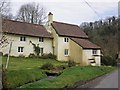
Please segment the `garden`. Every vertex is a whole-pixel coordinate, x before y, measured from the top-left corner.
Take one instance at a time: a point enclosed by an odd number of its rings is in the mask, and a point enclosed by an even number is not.
[[[20,57],[10,57],[10,62],[9,60],[8,68],[5,74],[6,75],[6,79],[8,88],[61,88],[70,87],[74,87],[77,82],[83,82],[82,84],[96,77],[100,76],[109,72],[115,69],[115,67],[101,66],[102,67],[92,66],[82,66],[78,65],[71,61],[65,62],[61,62],[54,59],[45,59],[34,57],[36,58],[28,57],[30,58]],[[4,68],[6,63],[7,57],[3,56],[2,60],[3,66]],[[52,75],[50,74],[54,74],[54,78],[48,78]]]

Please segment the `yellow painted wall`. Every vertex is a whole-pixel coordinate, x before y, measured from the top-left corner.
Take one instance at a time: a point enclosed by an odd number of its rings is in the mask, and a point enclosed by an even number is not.
[[[70,60],[74,60],[76,63],[80,63],[80,65],[84,64],[82,62],[82,54],[83,50],[82,47],[81,47],[76,43],[74,41],[70,40],[70,53],[71,51],[70,56]]]
[[[67,61],[69,60],[70,55],[71,51],[70,53],[70,48],[69,43],[70,43],[70,39],[69,38],[69,42],[65,42],[64,43],[64,38],[66,37],[58,37],[58,60]],[[65,49],[68,49],[69,51],[69,55],[65,56],[64,53]]]
[[[26,41],[20,41],[20,36],[22,35],[18,35],[8,34],[6,35],[8,39],[13,40],[12,43],[11,54],[9,55],[14,56],[20,56],[18,55],[22,54],[27,57],[30,53],[34,53],[33,45],[28,41],[31,41],[35,44],[40,44],[38,45],[42,48],[44,48],[43,52],[44,51],[43,53],[51,53],[49,52],[53,53],[52,43],[52,39],[50,38],[44,38],[44,42],[39,42],[39,38],[38,37],[24,36],[26,37]],[[8,46],[2,49],[3,54],[7,54],[9,49],[9,44]],[[18,47],[24,47],[24,52],[18,52]]]
[[[62,61],[68,61],[69,60],[70,52],[69,46],[69,42],[64,42],[64,38],[66,37],[62,37],[57,34],[55,30],[52,26],[46,26],[48,25],[45,26],[48,31],[51,32],[51,33],[53,37],[53,43],[54,49],[54,53],[57,57],[57,60]],[[64,51],[65,49],[69,49],[69,55],[67,56],[64,55]]]

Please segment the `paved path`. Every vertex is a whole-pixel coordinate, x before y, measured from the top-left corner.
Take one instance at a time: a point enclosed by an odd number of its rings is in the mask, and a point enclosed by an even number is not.
[[[107,74],[103,76],[97,78],[89,82],[84,85],[77,87],[78,88],[118,88],[118,70],[116,70],[114,71],[109,74]]]

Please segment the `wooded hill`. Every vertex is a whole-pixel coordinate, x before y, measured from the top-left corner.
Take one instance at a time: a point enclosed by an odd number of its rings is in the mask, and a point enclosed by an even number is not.
[[[93,22],[88,23],[86,22],[82,23],[80,26],[89,37],[90,40],[100,46],[102,50],[102,54],[106,56],[111,56],[115,58],[117,57],[118,51],[118,42],[120,39],[118,36],[120,34],[117,32],[120,31],[120,29],[118,30],[118,23],[120,20],[120,19],[117,19],[119,18],[114,16],[112,17],[106,18],[106,19]]]

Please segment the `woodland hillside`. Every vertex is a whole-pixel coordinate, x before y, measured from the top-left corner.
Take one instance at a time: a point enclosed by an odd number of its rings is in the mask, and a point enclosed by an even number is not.
[[[119,27],[118,28],[118,23],[120,20],[120,19],[117,19],[119,18],[114,16],[112,17],[106,18],[106,19],[93,22],[88,22],[90,23],[85,22],[80,25],[80,26],[86,33],[89,37],[90,40],[95,43],[101,47],[102,53],[104,56],[110,56],[114,58],[117,58],[118,52],[118,48],[120,51],[120,48],[118,47],[120,44],[118,46],[118,43],[120,43],[120,42],[118,42],[120,40],[119,35],[120,35],[119,31],[120,33],[120,29],[118,29]]]

